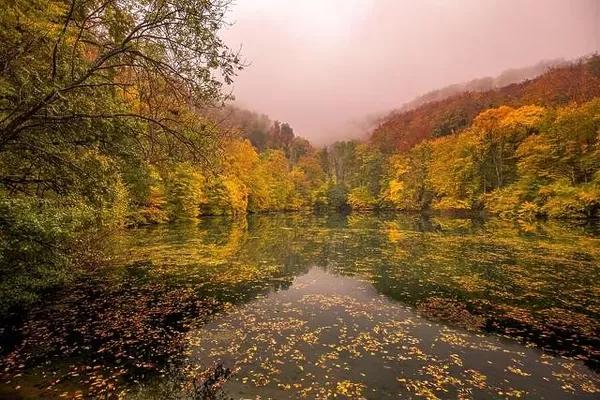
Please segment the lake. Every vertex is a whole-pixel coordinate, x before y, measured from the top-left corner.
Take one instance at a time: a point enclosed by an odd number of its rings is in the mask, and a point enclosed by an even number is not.
[[[493,398],[599,398],[600,390],[600,230],[597,226],[402,215],[332,215],[273,214],[249,216],[243,219],[209,218],[194,223],[131,229],[115,237],[107,265],[86,274],[73,286],[48,297],[27,315],[16,317],[1,330],[2,369],[0,397],[8,399],[99,398],[148,399],[187,398],[281,399],[288,398]]]

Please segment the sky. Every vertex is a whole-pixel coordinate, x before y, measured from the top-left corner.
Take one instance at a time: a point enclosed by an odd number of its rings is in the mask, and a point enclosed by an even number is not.
[[[249,66],[239,73],[232,88],[239,106],[270,115],[272,119],[290,123],[296,134],[318,145],[328,144],[336,140],[364,136],[373,117],[397,108],[419,95],[444,86],[486,76],[495,76],[508,69],[531,66],[542,60],[561,58],[572,59],[600,50],[600,0],[267,0],[235,0],[227,19],[234,24],[221,33],[229,47],[240,48]]]

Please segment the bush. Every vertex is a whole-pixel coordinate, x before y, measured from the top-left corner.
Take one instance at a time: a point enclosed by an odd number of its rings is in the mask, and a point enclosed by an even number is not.
[[[323,185],[313,193],[313,209],[317,212],[348,212],[350,207],[348,202],[349,194],[347,187],[341,184],[332,182],[331,181]]]
[[[0,316],[16,307],[25,307],[36,301],[45,290],[65,284],[74,277],[74,259],[79,263],[86,260],[86,254],[89,250],[84,234],[94,221],[92,210],[83,206],[59,204],[49,200],[22,198],[0,198]]]
[[[349,206],[348,203],[348,189],[343,185],[337,183],[330,186],[327,191],[327,202],[329,210],[336,211],[347,211]]]
[[[467,200],[457,199],[450,197],[443,197],[434,203],[432,207],[434,210],[447,211],[470,210],[472,209],[472,206]]]
[[[515,185],[512,185],[505,188],[497,189],[490,193],[484,196],[484,200],[486,208],[489,212],[502,218],[512,219],[517,217],[521,202],[521,193]]]
[[[564,182],[560,181],[548,188],[545,192],[548,196],[548,200],[541,209],[549,218],[566,219],[574,219],[593,218],[597,217],[600,210],[600,189],[597,185],[591,184],[587,184],[576,186],[569,186]]]
[[[348,203],[353,210],[371,210],[375,209],[377,205],[377,201],[374,197],[370,192],[368,188],[364,186],[361,186],[351,190],[348,196]]]

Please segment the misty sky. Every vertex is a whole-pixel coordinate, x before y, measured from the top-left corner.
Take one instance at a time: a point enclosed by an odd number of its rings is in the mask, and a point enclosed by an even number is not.
[[[423,93],[449,84],[463,82],[477,77],[494,76],[509,68],[530,66],[542,60],[563,57],[571,59],[600,50],[600,0],[267,0],[235,0],[228,19],[236,24],[224,31],[222,36],[233,49],[241,45],[243,54],[251,65],[238,76],[233,88],[238,105],[268,114],[271,118],[289,122],[297,134],[307,138],[316,144],[324,144],[339,138],[354,137],[366,129],[366,118],[393,109]]]

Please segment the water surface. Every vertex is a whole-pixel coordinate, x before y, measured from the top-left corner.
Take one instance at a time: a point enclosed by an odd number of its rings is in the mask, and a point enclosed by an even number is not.
[[[4,352],[2,398],[115,397],[142,399],[188,397],[218,364],[231,373],[219,393],[227,398],[459,398],[597,398],[600,394],[600,241],[596,228],[547,223],[532,224],[410,216],[336,216],[268,215],[239,220],[213,218],[190,224],[132,230],[116,240],[114,257],[107,268],[91,273],[74,287],[48,299],[12,330],[5,329],[2,346]]]

